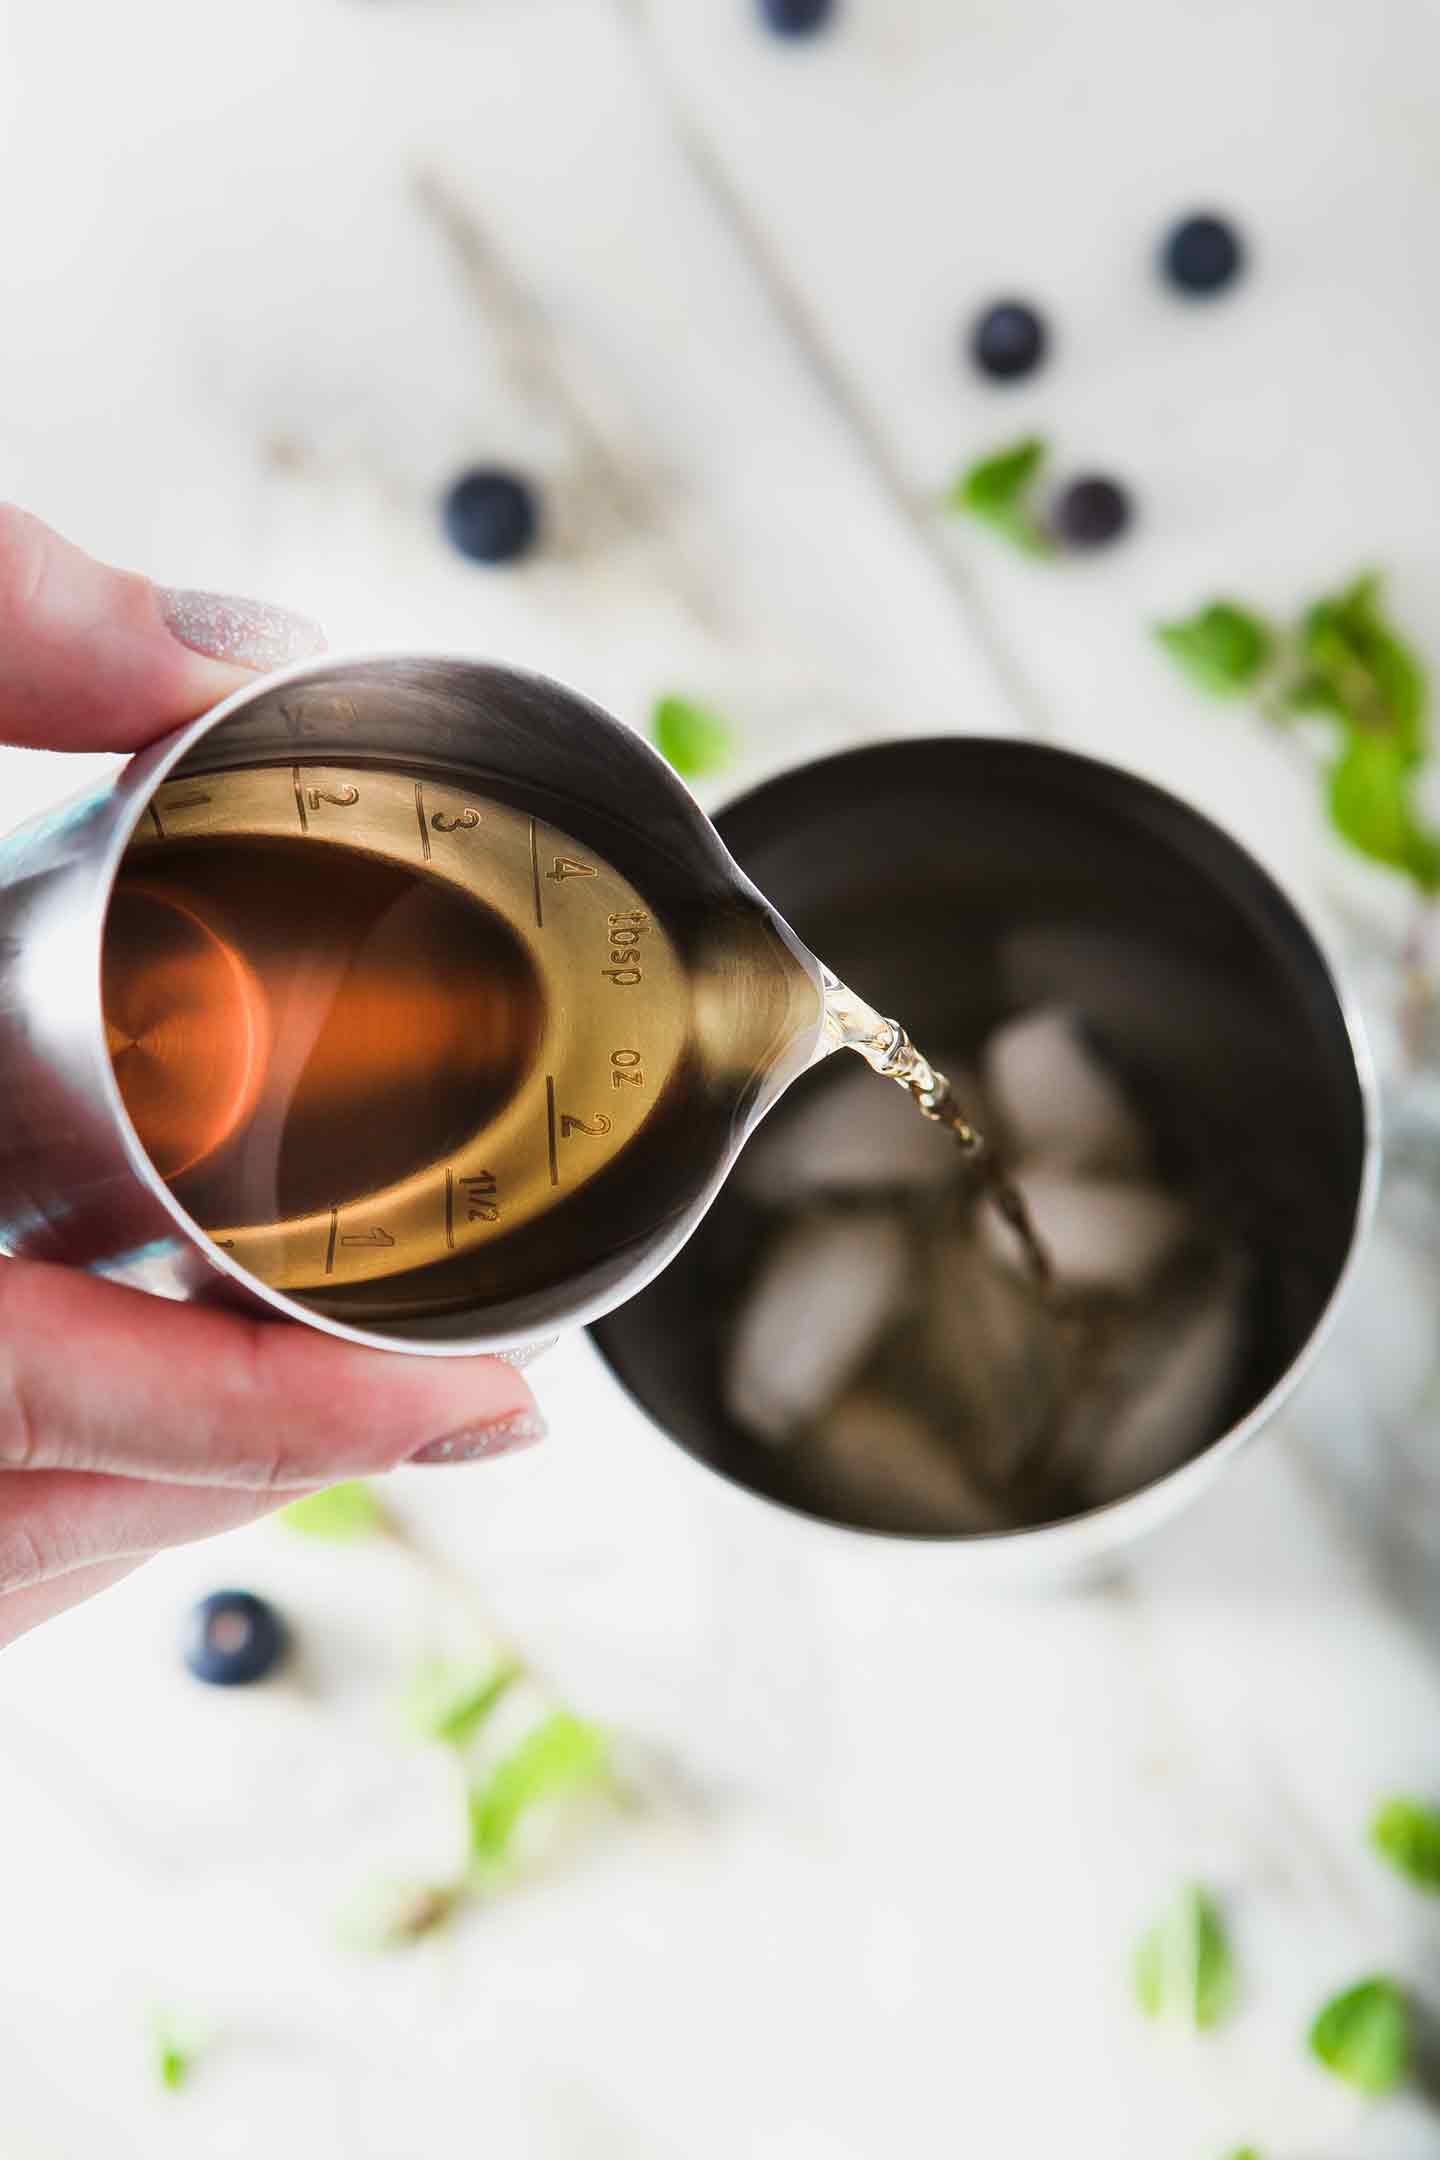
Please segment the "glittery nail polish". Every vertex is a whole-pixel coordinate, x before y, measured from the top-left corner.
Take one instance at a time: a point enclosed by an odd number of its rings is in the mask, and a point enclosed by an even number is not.
[[[496,1351],[494,1355],[517,1370],[521,1370],[554,1347],[558,1338],[552,1337],[514,1349]]]
[[[317,623],[269,603],[193,589],[156,587],[157,597],[166,626],[177,640],[201,655],[236,666],[262,671],[323,652],[326,641]]]
[[[522,1449],[539,1441],[546,1432],[545,1422],[537,1410],[523,1409],[489,1421],[478,1422],[421,1448],[409,1461],[419,1465],[457,1464],[487,1459]]]

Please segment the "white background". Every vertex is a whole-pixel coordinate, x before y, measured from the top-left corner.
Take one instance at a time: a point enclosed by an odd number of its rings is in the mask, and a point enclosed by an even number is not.
[[[1302,764],[1247,711],[1198,701],[1147,642],[1145,624],[1225,589],[1283,610],[1372,560],[1387,567],[1396,611],[1440,662],[1438,15],[1425,1],[851,0],[833,37],[784,46],[758,33],[748,0],[3,0],[0,22],[0,486],[92,549],[167,581],[262,594],[320,616],[334,644],[456,647],[540,667],[637,722],[669,687],[713,700],[744,730],[735,783],[832,745],[914,731],[1041,732],[1155,774],[1228,822],[1373,966],[1404,912],[1386,880],[1338,862]],[[0,1661],[0,2073],[6,2158],[281,2153],[350,2160],[441,2150],[554,2160],[879,2160],[896,2153],[1204,2160],[1251,2139],[1273,2160],[1401,2160],[1440,2152],[1440,2122],[1409,2097],[1365,2114],[1305,2060],[1303,2026],[1329,1988],[1383,1966],[1440,1984],[1437,1922],[1365,1853],[1367,1811],[1391,1787],[1440,1788],[1440,1674],[1433,1659],[1437,1276],[1382,1234],[1344,1329],[1302,1407],[1104,1592],[1025,1603],[969,1599],[956,1568],[861,1560],[722,1491],[650,1433],[578,1341],[540,1368],[553,1441],[514,1463],[397,1479],[393,1504],[456,1562],[567,1699],[626,1734],[648,1767],[646,1814],[571,1866],[398,1965],[336,1950],[334,1911],[377,1868],[444,1864],[456,1819],[446,1765],[395,1740],[386,1698],[447,1620],[404,1555],[307,1547],[272,1526],[162,1562]],[[1034,428],[1067,466],[1124,475],[1140,506],[1134,541],[1090,564],[1040,568],[941,518],[935,502],[960,461]],[[1245,1974],[1243,2016],[1203,2045],[1154,2034],[1134,2016],[1125,1970],[1133,1933],[1178,1875],[1202,1875],[1228,1897]],[[305,1646],[289,1680],[230,1700],[187,1682],[174,1645],[190,1596],[232,1580],[274,1593]],[[457,468],[495,457],[542,477],[552,546],[523,571],[486,574],[446,553],[435,498]],[[1231,208],[1254,243],[1254,277],[1220,303],[1182,305],[1151,274],[1156,240],[1176,212]],[[1023,387],[986,386],[957,361],[958,327],[987,297],[1034,294],[1056,327],[1055,363]],[[155,2089],[143,2029],[153,2001],[209,2021],[217,2042],[182,2098]],[[13,753],[0,760],[5,823],[68,787],[79,769]]]

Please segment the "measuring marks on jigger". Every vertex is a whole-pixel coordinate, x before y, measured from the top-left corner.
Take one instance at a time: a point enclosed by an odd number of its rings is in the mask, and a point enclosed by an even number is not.
[[[238,1264],[274,1287],[297,1290],[371,1280],[432,1264],[533,1219],[616,1161],[651,1117],[690,1037],[690,986],[678,952],[639,890],[576,836],[502,803],[397,769],[289,763],[221,772],[161,784],[130,847],[136,869],[178,842],[278,840],[372,856],[446,882],[501,920],[533,985],[538,1019],[525,1070],[465,1144],[364,1195],[310,1214],[264,1221],[202,1224]],[[476,1025],[486,1010],[483,981],[477,983]]]

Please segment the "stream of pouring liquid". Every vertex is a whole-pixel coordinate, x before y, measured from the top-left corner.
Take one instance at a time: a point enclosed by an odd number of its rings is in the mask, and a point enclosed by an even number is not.
[[[957,1099],[947,1076],[931,1064],[899,1022],[880,1014],[826,968],[822,968],[825,990],[824,1034],[833,1045],[856,1051],[878,1074],[905,1088],[924,1117],[945,1127],[973,1169],[991,1201],[1019,1239],[1028,1270],[1041,1293],[1048,1293],[1053,1285],[1053,1267],[1048,1249],[1035,1227],[1023,1195],[1001,1169],[980,1132]]]

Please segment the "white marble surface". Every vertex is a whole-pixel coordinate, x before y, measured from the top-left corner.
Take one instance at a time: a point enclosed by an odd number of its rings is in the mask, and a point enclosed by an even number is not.
[[[1401,912],[1384,879],[1337,863],[1302,772],[1245,711],[1197,704],[1147,646],[1141,624],[1224,586],[1282,605],[1372,559],[1440,663],[1436,73],[1440,19],[1427,1],[849,0],[843,33],[812,47],[767,43],[742,0],[139,0],[2,0],[0,458],[4,489],[95,549],[169,580],[263,593],[320,615],[337,644],[454,646],[538,665],[636,720],[665,686],[712,697],[745,725],[744,778],[821,748],[891,732],[1038,730],[1149,770],[1226,819],[1380,972]],[[1202,2160],[1252,2139],[1271,2160],[1401,2160],[1440,2152],[1440,2122],[1410,2096],[1365,2113],[1306,2062],[1299,2035],[1322,1993],[1372,1968],[1438,1983],[1436,1917],[1367,1858],[1362,1829],[1378,1793],[1440,1786],[1436,1270],[1419,1256],[1419,1209],[1374,1241],[1349,1316],[1306,1397],[1222,1484],[1102,1593],[1024,1603],[977,1599],[954,1571],[798,1535],[666,1450],[576,1341],[540,1372],[555,1439],[512,1464],[397,1479],[394,1503],[444,1547],[565,1694],[674,1767],[652,1816],[577,1866],[400,1964],[348,1959],[333,1947],[333,1909],[372,1868],[444,1855],[454,1798],[433,1762],[389,1738],[384,1700],[435,1622],[402,1558],[304,1547],[271,1527],[165,1560],[0,1661],[0,2073],[6,2158],[296,2152],[321,2160],[469,2149],[535,2160],[875,2160],[898,2152]],[[1109,561],[1042,571],[938,520],[933,500],[960,458],[1035,426],[1073,460],[1133,477],[1144,528]],[[1209,1878],[1230,1898],[1246,1976],[1244,2015],[1204,2046],[1158,2038],[1133,2016],[1124,1967],[1133,1931],[1178,1873]],[[289,1682],[233,1700],[195,1690],[176,1668],[176,1622],[191,1595],[228,1579],[275,1592],[306,1645]],[[467,569],[437,540],[434,496],[454,467],[495,454],[541,472],[556,512],[553,551],[511,576]],[[1254,281],[1223,306],[1183,309],[1155,288],[1147,257],[1169,214],[1205,200],[1236,208],[1256,242]],[[956,321],[997,287],[1035,292],[1059,326],[1057,363],[1030,386],[997,393],[955,365]],[[142,2025],[156,1999],[214,2021],[216,2048],[182,2100],[153,2088]],[[68,785],[53,759],[0,759],[6,821]]]

